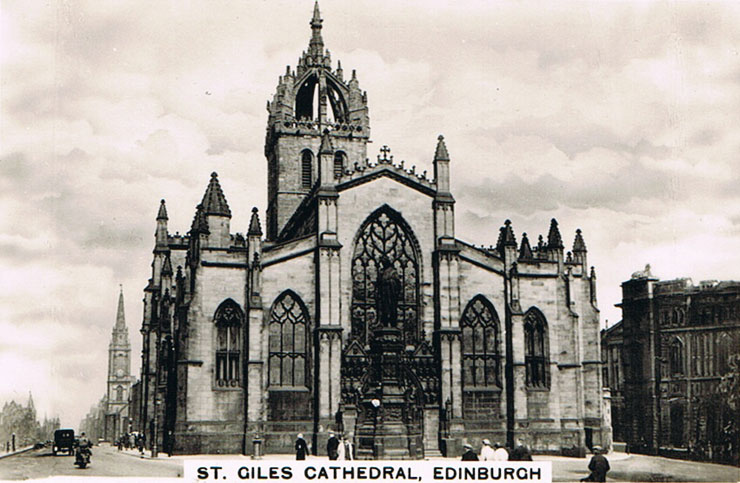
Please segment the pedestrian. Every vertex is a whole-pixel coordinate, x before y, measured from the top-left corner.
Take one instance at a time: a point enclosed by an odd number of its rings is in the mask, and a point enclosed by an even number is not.
[[[327,443],[327,453],[330,460],[337,460],[338,456],[338,450],[339,442],[335,435],[333,431],[329,431],[329,437]]]
[[[509,457],[509,452],[502,446],[497,441],[494,445],[494,450],[493,461],[508,461]]]
[[[473,451],[473,449],[471,445],[467,443],[463,445],[464,452],[463,452],[461,460],[464,461],[479,461],[477,454]]]
[[[339,444],[337,450],[338,455],[337,459],[341,461],[345,460],[346,458],[346,450],[343,437],[340,433],[339,440]]]
[[[296,440],[295,445],[296,456],[296,460],[305,460],[308,453],[309,452],[307,444],[303,437],[303,433],[299,433]]]
[[[490,461],[494,460],[494,450],[491,446],[490,440],[486,439],[482,439],[482,445],[480,453],[480,461]]]
[[[352,434],[351,432],[346,440],[345,438],[345,459],[348,460],[354,460],[354,449],[352,441]]]
[[[532,456],[530,451],[528,447],[519,441],[517,441],[515,447],[511,453],[509,460],[512,461],[532,461]]]
[[[592,457],[587,468],[592,472],[586,477],[579,481],[598,482],[606,482],[606,475],[610,468],[607,458],[602,454],[602,450],[600,446],[594,446],[592,450],[594,455]]]
[[[145,441],[143,432],[142,434],[137,435],[136,442],[137,447],[139,451],[141,457],[143,457],[144,453]]]

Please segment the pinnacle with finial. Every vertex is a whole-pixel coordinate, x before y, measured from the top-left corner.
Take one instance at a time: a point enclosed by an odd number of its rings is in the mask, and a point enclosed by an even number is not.
[[[217,173],[213,172],[202,201],[203,208],[205,215],[215,215],[231,217],[231,212],[219,182]]]
[[[262,235],[262,231],[258,213],[257,207],[253,207],[249,226],[247,235],[250,236],[258,236],[258,237]]]
[[[435,153],[434,160],[437,161],[448,161],[450,160],[448,152],[446,145],[444,141],[444,137],[440,134],[438,137],[438,141]]]
[[[167,210],[166,209],[165,200],[161,198],[160,206],[158,211],[157,220],[168,220]]]

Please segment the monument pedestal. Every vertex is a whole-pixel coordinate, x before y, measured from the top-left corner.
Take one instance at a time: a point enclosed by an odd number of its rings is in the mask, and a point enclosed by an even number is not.
[[[423,457],[421,448],[417,448],[417,436],[410,433],[408,425],[411,409],[403,387],[401,358],[403,349],[403,344],[400,330],[392,327],[383,327],[374,331],[374,339],[371,343],[371,379],[370,388],[364,396],[361,402],[364,418],[356,430],[357,442],[356,459],[415,459]]]

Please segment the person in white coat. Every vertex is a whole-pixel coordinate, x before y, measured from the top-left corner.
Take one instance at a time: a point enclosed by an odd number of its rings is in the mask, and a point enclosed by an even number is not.
[[[493,461],[508,461],[509,457],[508,451],[502,446],[498,442],[494,444],[494,454]]]
[[[491,446],[490,440],[486,439],[482,439],[482,447],[480,451],[480,461],[494,461],[494,450]]]

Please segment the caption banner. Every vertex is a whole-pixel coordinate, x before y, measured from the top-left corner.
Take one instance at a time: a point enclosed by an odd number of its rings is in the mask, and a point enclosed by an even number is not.
[[[520,481],[550,483],[552,479],[552,470],[550,461],[526,462],[397,461],[361,461],[332,462],[324,460],[291,461],[215,460],[185,460],[185,479],[189,481],[217,481],[221,482],[240,481],[280,481],[303,482],[332,481],[364,481],[381,482],[394,481],[425,482],[442,481],[498,481],[515,482]]]

